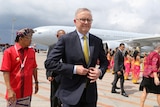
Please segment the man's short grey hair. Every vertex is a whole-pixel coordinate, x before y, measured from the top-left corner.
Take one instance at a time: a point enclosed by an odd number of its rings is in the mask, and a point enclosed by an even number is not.
[[[77,15],[77,14],[83,11],[87,11],[91,13],[91,11],[87,8],[78,8],[76,12],[75,13],[75,19]]]

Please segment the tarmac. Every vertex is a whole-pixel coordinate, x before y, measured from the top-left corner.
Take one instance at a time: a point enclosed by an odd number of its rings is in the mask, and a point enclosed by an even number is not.
[[[120,94],[115,94],[111,93],[111,87],[112,87],[111,83],[113,80],[114,75],[110,72],[108,72],[107,71],[102,80],[97,80],[98,90],[98,98],[97,107],[140,107],[139,105],[140,101],[140,97],[142,92],[138,90],[139,88],[139,84],[134,84],[130,81],[132,80],[126,80],[124,84],[125,90],[129,97],[125,97]],[[46,53],[40,51],[40,53],[36,53],[36,57],[38,66],[38,70],[39,86],[39,91],[37,94],[33,94],[32,98],[31,107],[50,107],[50,98],[49,100],[50,94],[50,83],[46,78],[44,64],[44,62],[46,58]],[[6,107],[6,100],[4,99],[5,93],[5,85],[2,72],[0,72],[0,107]],[[149,94],[147,97],[145,104],[145,107],[158,107],[157,101],[156,98],[157,98],[156,95],[152,94]],[[0,51],[0,62],[3,54]],[[119,87],[119,82],[117,83],[118,87]],[[116,90],[119,92],[120,92],[120,90]],[[140,78],[139,83],[141,80]],[[0,63],[1,65],[1,61]],[[92,97],[91,95],[90,97]],[[141,74],[142,76],[142,73]]]

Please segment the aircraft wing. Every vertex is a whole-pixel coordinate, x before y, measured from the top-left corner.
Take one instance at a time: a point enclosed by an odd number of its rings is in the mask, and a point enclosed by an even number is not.
[[[160,42],[160,34],[154,34],[156,35],[152,35],[147,37],[140,37],[128,39],[114,40],[114,42],[121,42],[125,43],[130,46],[133,47],[138,47],[136,46],[141,47],[148,46],[152,46],[156,43]],[[103,41],[103,43],[112,42],[110,41]]]
[[[160,34],[156,34],[151,36],[145,37],[140,37],[128,40],[124,40],[123,42],[124,42],[131,46],[137,46],[141,47],[146,46],[153,46],[155,42],[156,43],[160,42]]]

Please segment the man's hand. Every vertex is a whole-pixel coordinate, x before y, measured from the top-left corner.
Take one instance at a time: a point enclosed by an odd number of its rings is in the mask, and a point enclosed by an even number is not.
[[[89,69],[85,68],[81,65],[76,65],[76,74],[81,75],[87,75],[87,74],[89,71]]]
[[[48,81],[53,81],[54,79],[54,77],[48,77]]]
[[[13,103],[16,101],[16,93],[11,89],[7,89],[8,93],[8,103],[12,104]]]
[[[119,76],[122,75],[121,71],[118,71],[117,73]]]
[[[39,85],[38,84],[40,83],[36,82],[35,83],[35,90],[34,94],[36,94],[37,93],[39,89]]]
[[[88,76],[87,77],[92,80],[89,82],[92,83],[94,82],[99,78],[100,74],[100,70],[98,68],[90,67],[89,70]]]

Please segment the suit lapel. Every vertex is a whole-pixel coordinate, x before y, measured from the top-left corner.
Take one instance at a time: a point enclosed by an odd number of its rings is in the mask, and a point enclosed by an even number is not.
[[[91,35],[89,33],[89,46],[90,54],[88,66],[91,64],[91,60],[93,56],[94,50],[94,41]]]
[[[82,58],[84,63],[86,63],[85,60],[85,59],[82,46],[81,45],[80,39],[76,31],[75,31],[73,35],[75,35],[76,38],[74,42],[75,43],[74,46],[77,47],[77,53],[81,53],[77,55],[81,55],[80,56],[78,56]]]
[[[76,37],[76,39],[74,40],[77,40],[73,42],[75,42],[75,47],[77,47],[78,51],[78,53],[81,53],[79,57],[82,57],[84,62],[84,64],[85,62],[86,64],[85,59],[82,46],[81,47],[81,43],[78,35],[76,31],[75,31],[73,35],[77,36]],[[91,65],[91,60],[93,56],[94,52],[94,40],[92,36],[91,35],[90,33],[89,35],[89,50],[90,54],[89,58],[89,62],[87,66],[89,67],[90,63]]]

